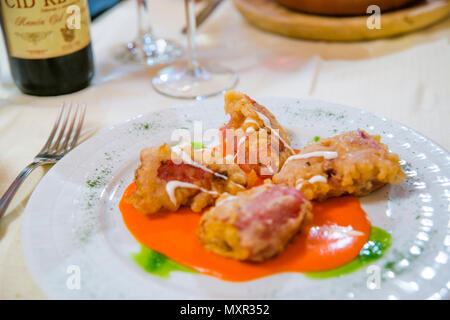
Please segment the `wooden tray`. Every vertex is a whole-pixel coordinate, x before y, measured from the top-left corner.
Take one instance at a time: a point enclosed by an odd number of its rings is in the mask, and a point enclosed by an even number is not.
[[[308,14],[290,10],[271,0],[233,0],[236,7],[249,22],[259,28],[286,36],[306,39],[336,41],[352,41],[376,39],[399,35],[423,28],[449,17],[450,13],[450,0],[432,0],[422,1],[412,6],[402,9],[381,14],[381,29],[368,29],[367,22],[370,15],[353,17],[333,17]]]

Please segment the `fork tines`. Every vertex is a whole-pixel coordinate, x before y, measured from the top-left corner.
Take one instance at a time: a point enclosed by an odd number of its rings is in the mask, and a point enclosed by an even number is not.
[[[39,153],[39,155],[46,156],[52,156],[59,158],[63,156],[73,148],[77,143],[83,123],[87,107],[86,104],[70,103],[63,103],[60,109],[55,123],[48,139],[44,146]]]

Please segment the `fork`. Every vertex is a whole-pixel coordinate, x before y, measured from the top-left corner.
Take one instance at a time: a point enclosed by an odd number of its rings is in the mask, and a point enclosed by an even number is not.
[[[69,103],[70,104],[63,103],[58,113],[57,118],[49,136],[45,144],[33,160],[17,177],[5,193],[0,200],[0,219],[2,218],[17,190],[28,175],[36,168],[45,164],[54,164],[76,146],[83,124],[86,111],[86,104],[81,105]]]

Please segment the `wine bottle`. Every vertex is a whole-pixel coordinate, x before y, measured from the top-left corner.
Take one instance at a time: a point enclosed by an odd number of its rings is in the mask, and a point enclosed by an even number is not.
[[[90,20],[87,0],[0,0],[0,20],[8,54],[11,72],[16,85],[23,93],[40,96],[51,96],[65,94],[80,90],[89,85],[94,73],[93,60],[89,27]]]

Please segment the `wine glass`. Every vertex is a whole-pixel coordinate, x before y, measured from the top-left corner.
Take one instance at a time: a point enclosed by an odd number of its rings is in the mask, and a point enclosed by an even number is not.
[[[238,79],[237,74],[233,71],[216,64],[199,63],[197,59],[196,40],[196,26],[194,6],[195,6],[194,0],[185,0],[185,5],[187,25],[187,36],[188,40],[187,57],[187,63],[171,65],[159,71],[157,75],[153,78],[152,83],[156,91],[170,97],[192,99],[200,99],[221,93],[235,86]]]
[[[178,44],[172,41],[157,37],[153,34],[150,22],[148,5],[147,0],[136,0],[138,14],[137,18],[138,26],[138,36],[124,47],[120,48],[116,55],[117,59],[123,62],[131,62],[148,65],[157,65],[170,63],[182,54],[182,49]]]

